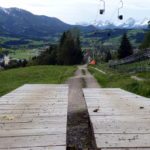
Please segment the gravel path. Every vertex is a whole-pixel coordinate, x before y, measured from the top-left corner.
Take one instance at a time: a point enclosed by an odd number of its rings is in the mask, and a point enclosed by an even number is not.
[[[82,90],[82,88],[99,88],[99,86],[98,84],[92,75],[87,71],[87,67],[85,66],[79,66],[77,71],[76,72],[74,77],[70,78],[67,82],[69,85],[69,97],[68,114],[68,118],[67,137],[67,142],[68,150],[89,150],[87,149],[94,150],[95,148],[95,144],[90,125],[89,124],[89,116],[87,110],[86,104],[84,98]]]

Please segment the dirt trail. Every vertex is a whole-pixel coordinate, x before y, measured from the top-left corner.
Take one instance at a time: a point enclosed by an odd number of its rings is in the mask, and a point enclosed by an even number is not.
[[[87,110],[86,104],[84,98],[82,90],[82,88],[98,88],[100,87],[94,78],[88,71],[86,66],[79,66],[77,71],[76,72],[74,77],[70,78],[67,82],[69,85],[69,99],[68,114],[68,118],[67,137],[67,141],[68,149],[86,149],[88,148],[93,150],[95,145],[94,143],[94,139],[92,135],[91,128],[89,125],[89,116]]]

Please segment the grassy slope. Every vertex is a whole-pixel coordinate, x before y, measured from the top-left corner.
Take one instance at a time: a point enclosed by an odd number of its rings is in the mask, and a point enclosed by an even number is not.
[[[116,67],[119,72],[133,72],[137,70],[139,67],[139,69],[142,68],[149,68],[150,66],[150,60],[145,60],[141,61],[133,63],[121,65]]]
[[[33,66],[35,67],[30,67],[14,69],[9,70],[0,72],[0,96],[1,96],[7,93],[24,84],[33,84],[37,83],[42,84],[46,84],[53,83],[51,84],[63,83],[68,77],[72,76],[74,72],[76,69],[76,67],[54,66]]]
[[[140,73],[137,73],[136,76],[141,78],[150,80],[150,72],[144,72]]]
[[[89,70],[95,77],[101,86],[105,88],[110,88],[108,87],[117,88],[121,88],[134,93],[147,97],[150,97],[150,80],[148,81],[136,81],[132,79],[131,79],[130,75],[126,73],[120,73],[116,70],[109,69],[106,64],[104,65],[97,66],[97,68],[104,70],[106,73],[107,71],[107,75],[102,74],[94,69],[90,68],[89,69]]]

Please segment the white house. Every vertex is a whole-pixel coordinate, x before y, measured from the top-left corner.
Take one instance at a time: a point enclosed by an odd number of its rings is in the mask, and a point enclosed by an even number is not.
[[[7,55],[5,55],[4,58],[4,64],[7,65],[8,65],[10,61],[10,57]]]
[[[4,65],[8,65],[10,61],[10,57],[7,55],[0,55],[0,66],[2,67]]]

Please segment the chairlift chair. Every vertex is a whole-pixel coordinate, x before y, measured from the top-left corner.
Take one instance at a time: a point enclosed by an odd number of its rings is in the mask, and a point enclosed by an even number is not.
[[[120,14],[120,9],[124,8],[123,7],[123,1],[121,0],[120,3],[121,3],[121,7],[119,8],[118,9],[118,18],[119,20],[123,20],[123,15]]]
[[[118,18],[119,20],[123,20],[123,15],[119,15]]]
[[[103,8],[100,9],[100,14],[103,15],[105,11],[105,1],[104,0],[100,0],[101,4],[102,2]]]

